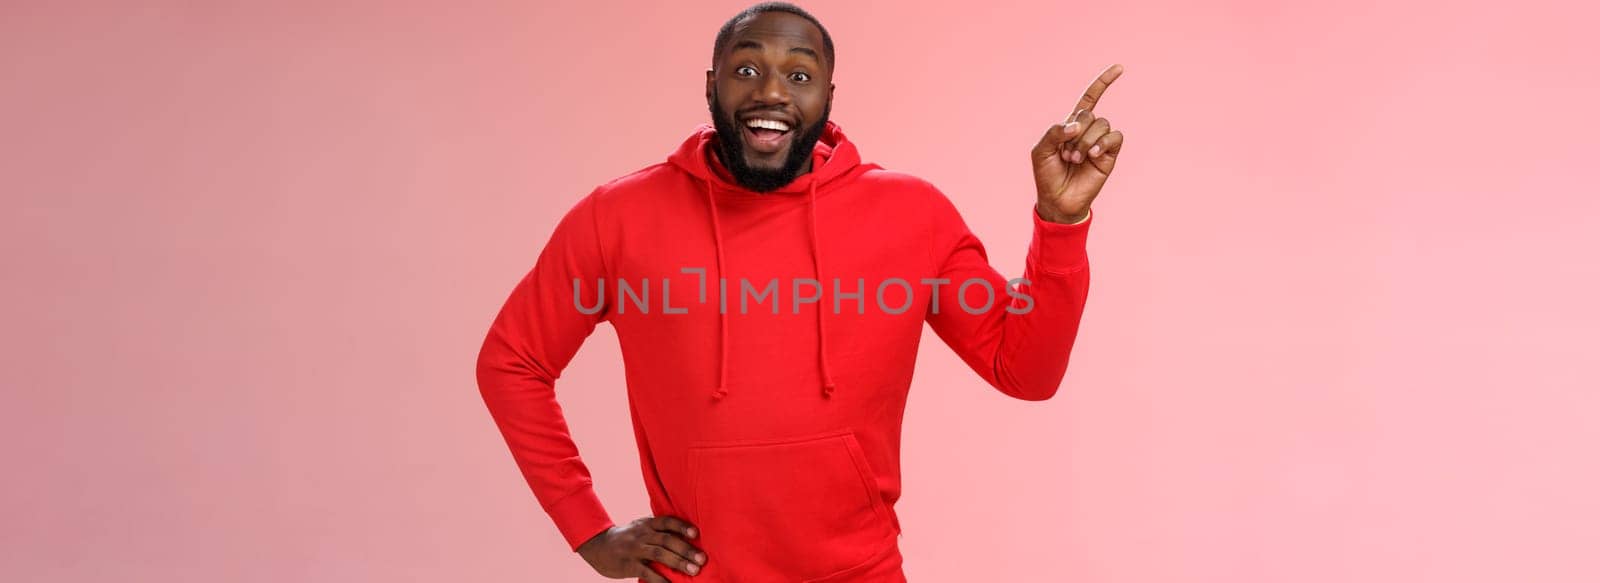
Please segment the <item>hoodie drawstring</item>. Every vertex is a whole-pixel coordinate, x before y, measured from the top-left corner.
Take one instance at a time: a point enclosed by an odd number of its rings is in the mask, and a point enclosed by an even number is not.
[[[725,288],[719,285],[718,290],[719,334],[719,375],[717,385],[712,395],[712,400],[720,400],[727,395],[728,332],[727,328]],[[725,266],[722,236],[714,193],[714,185],[707,179],[707,199],[710,210],[717,265],[717,277],[719,282],[723,280]]]
[[[706,180],[707,197],[716,252],[719,304],[719,368],[717,385],[712,395],[713,401],[719,401],[728,394],[727,377],[729,348],[726,297],[726,289],[721,284],[725,275],[724,244],[714,191],[715,187],[711,180]],[[808,222],[813,265],[818,285],[825,288],[816,219],[817,191],[816,181],[812,179],[808,191]],[[831,398],[836,386],[830,372],[826,348],[825,307],[819,303],[817,311],[817,323],[819,367],[822,383],[822,397]]]
[[[816,180],[811,180],[808,199],[809,222],[811,246],[815,274],[820,286],[826,287],[825,279],[823,275],[816,216],[817,196],[817,189]],[[829,370],[826,346],[826,336],[824,320],[825,307],[819,303],[817,311],[817,322],[819,365],[822,382],[822,394],[824,398],[831,398],[835,385]]]

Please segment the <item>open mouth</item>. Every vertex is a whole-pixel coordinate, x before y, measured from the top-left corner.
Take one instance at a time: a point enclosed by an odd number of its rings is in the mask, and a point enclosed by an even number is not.
[[[793,134],[793,130],[790,124],[784,121],[764,118],[753,117],[744,120],[742,129],[745,133],[746,141],[750,148],[761,153],[770,154],[779,152],[787,145]]]

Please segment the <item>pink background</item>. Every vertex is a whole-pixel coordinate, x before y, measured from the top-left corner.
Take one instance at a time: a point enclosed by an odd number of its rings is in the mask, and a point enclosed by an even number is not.
[[[1095,279],[1073,366],[1059,396],[1042,404],[1010,400],[984,385],[929,333],[907,415],[902,547],[913,583],[1046,580],[1093,582],[1575,582],[1600,580],[1600,400],[1593,353],[1600,324],[1600,205],[1593,176],[1600,84],[1594,10],[1583,3],[1233,2],[1221,3],[807,3],[835,35],[839,53],[835,117],[871,161],[926,177],[954,198],[1004,274],[1020,274],[1032,194],[1026,151],[1107,63],[1128,68],[1099,109],[1129,136],[1123,160],[1098,204],[1090,246]],[[561,540],[518,475],[476,392],[472,364],[489,321],[565,209],[597,183],[660,160],[705,116],[702,77],[716,28],[741,2],[566,6],[486,2],[34,2],[0,7],[0,230],[4,251],[0,512],[0,581],[597,581]],[[613,332],[601,327],[567,372],[561,398],[604,501],[619,521],[646,513]]]

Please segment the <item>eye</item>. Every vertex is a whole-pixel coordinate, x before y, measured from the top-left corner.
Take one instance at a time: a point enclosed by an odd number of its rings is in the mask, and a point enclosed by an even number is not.
[[[790,75],[794,81],[801,83],[809,82],[811,78],[808,73],[798,71]]]
[[[736,75],[743,76],[752,76],[756,74],[756,70],[749,66],[739,66],[735,71]]]

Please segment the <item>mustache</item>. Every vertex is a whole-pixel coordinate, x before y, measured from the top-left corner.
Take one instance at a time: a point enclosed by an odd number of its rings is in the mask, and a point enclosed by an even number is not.
[[[800,170],[810,158],[812,152],[823,131],[831,111],[831,100],[825,104],[820,118],[808,126],[802,120],[791,124],[790,131],[795,132],[788,154],[781,167],[768,169],[750,167],[745,158],[746,144],[737,120],[740,115],[747,115],[759,111],[775,113],[780,110],[769,107],[752,108],[741,112],[721,109],[718,94],[714,90],[708,106],[718,138],[718,145],[714,147],[723,165],[739,185],[754,192],[770,192],[790,183],[798,177]],[[801,119],[800,115],[789,115],[785,112],[781,119]]]
[[[783,120],[793,120],[792,126],[796,128],[805,127],[806,121],[803,116],[783,109],[763,108],[749,110],[732,114],[734,121],[745,119],[752,117],[761,116]]]

